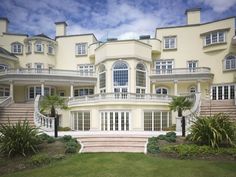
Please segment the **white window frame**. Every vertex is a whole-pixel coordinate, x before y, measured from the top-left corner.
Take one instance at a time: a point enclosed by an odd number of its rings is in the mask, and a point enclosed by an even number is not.
[[[211,88],[211,99],[214,100],[222,100],[235,99],[236,97],[235,92],[236,88],[236,84],[234,83],[230,84],[226,84],[218,85],[212,85]],[[226,93],[225,90],[226,88],[227,90],[228,95],[226,98],[224,94]],[[215,94],[216,94],[214,98],[213,93],[213,88],[215,88]],[[234,87],[234,90],[231,94],[231,87]],[[221,92],[219,92],[219,87],[221,88]]]
[[[44,44],[43,44],[40,42],[35,42],[35,50],[33,50],[37,53],[44,53]],[[41,51],[40,49],[39,51],[37,46],[40,46]]]
[[[11,44],[11,52],[14,54],[23,54],[23,44],[22,44],[18,42],[15,42]]]
[[[223,64],[224,62],[224,68],[222,68],[226,71],[232,70],[236,70],[236,55],[229,55],[224,59]],[[229,68],[227,68],[227,66],[229,63]],[[228,57],[233,57],[231,59]]]
[[[164,36],[164,40],[163,47],[165,49],[177,49],[177,36]]]
[[[188,61],[187,62],[187,67],[189,70],[189,72],[195,72],[197,67],[198,67],[198,60],[190,60]],[[194,67],[194,65],[195,65],[195,66]]]
[[[53,45],[51,44],[49,44],[48,47],[48,54],[53,55],[55,54],[55,49]],[[51,49],[51,50],[50,51],[50,49]]]
[[[215,44],[225,43],[226,41],[226,31],[215,31],[210,33],[209,33],[204,36],[204,46],[207,46]],[[222,34],[223,32],[223,36],[220,36],[220,34]],[[215,35],[217,36],[214,36]]]
[[[79,64],[78,66],[77,64],[77,69],[79,72],[81,76],[92,76],[94,72],[94,67],[95,69],[94,65],[90,64]]]
[[[158,87],[155,89],[155,93],[158,94],[160,94],[156,92],[158,91],[156,90],[161,89],[161,91],[160,95],[168,95],[169,93],[169,89],[166,87]],[[163,94],[163,91],[164,89],[168,91],[167,92],[166,94]]]
[[[172,73],[172,71],[174,67],[174,60],[172,59],[158,59],[160,60],[156,60],[155,65],[156,73],[159,74],[165,74]],[[158,69],[158,65],[160,68],[161,69]],[[169,67],[170,65],[171,67],[171,68]]]
[[[0,86],[0,92],[1,92],[3,97],[6,97],[10,96],[10,87],[6,86]],[[1,96],[0,95],[0,97],[1,97]]]
[[[78,57],[79,56],[87,55],[87,50],[88,46],[87,48],[88,44],[87,42],[82,42],[84,43],[76,43],[75,48],[75,53]]]

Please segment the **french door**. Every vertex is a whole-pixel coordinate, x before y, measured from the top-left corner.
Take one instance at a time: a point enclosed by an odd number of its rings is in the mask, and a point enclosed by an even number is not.
[[[118,99],[127,99],[127,95],[128,89],[127,87],[116,87],[115,89],[114,87],[115,98]]]
[[[130,114],[129,112],[121,111],[111,112],[107,111],[104,111],[100,112],[100,120],[101,130],[104,131],[128,131],[130,128]]]
[[[211,94],[212,100],[220,100],[235,99],[235,91],[236,85],[218,85],[216,86],[212,86],[211,90],[212,96]]]

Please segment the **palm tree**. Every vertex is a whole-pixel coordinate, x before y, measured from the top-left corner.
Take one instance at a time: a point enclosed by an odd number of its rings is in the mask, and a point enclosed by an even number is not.
[[[178,111],[178,117],[182,117],[182,122],[181,120],[182,126],[182,136],[185,136],[185,118],[182,113],[183,113],[183,111],[191,109],[191,108],[193,104],[193,102],[189,100],[186,96],[179,96],[177,97],[173,97],[171,103],[169,105],[171,111]]]
[[[40,103],[41,112],[50,112],[50,117],[54,117],[55,119],[55,137],[57,137],[58,121],[58,115],[56,113],[56,109],[64,109],[64,110],[68,109],[67,105],[66,104],[66,99],[62,97],[55,95],[51,95],[53,96],[45,96],[43,100]]]

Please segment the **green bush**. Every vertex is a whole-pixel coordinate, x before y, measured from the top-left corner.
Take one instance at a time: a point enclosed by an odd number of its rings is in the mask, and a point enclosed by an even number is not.
[[[69,127],[60,127],[59,126],[58,131],[71,131],[71,128]]]
[[[147,152],[152,154],[156,154],[160,152],[160,148],[158,146],[158,138],[156,137],[152,137],[148,139],[147,150]]]
[[[44,154],[38,154],[33,156],[32,156],[28,162],[30,165],[35,166],[39,166],[48,164],[53,160],[48,156],[50,155]]]
[[[218,154],[225,155],[230,155],[235,156],[236,154],[236,148],[218,148],[218,149],[210,147],[211,146],[200,146],[193,144],[180,144],[182,145],[177,145],[167,146],[162,148],[161,151],[167,153],[174,153],[178,154],[178,157],[183,158],[181,159],[188,158],[204,155],[204,156],[209,155],[220,155]]]
[[[50,137],[48,134],[44,133],[38,135],[41,140],[44,141],[49,139]]]
[[[61,139],[63,142],[67,142],[73,139],[72,136],[68,135],[64,135]]]
[[[174,132],[169,132],[165,135],[159,135],[157,138],[160,140],[164,140],[168,142],[176,142],[176,133]]]
[[[47,139],[47,143],[53,143],[57,140],[53,137],[50,137]]]
[[[66,142],[65,146],[66,144],[65,153],[76,153],[78,149],[79,146],[77,140],[73,139],[69,140],[71,141]]]
[[[232,146],[234,145],[233,141],[235,140],[235,133],[236,131],[234,123],[232,123],[227,115],[223,114],[218,114],[211,117],[201,117],[196,120],[193,124],[190,129],[190,134],[189,140],[199,145],[207,145],[213,147]]]
[[[1,143],[0,150],[1,152],[8,155],[8,156],[12,156],[18,154],[25,156],[32,152],[35,153],[38,151],[37,145],[41,142],[38,136],[38,129],[30,126],[28,121],[24,121],[23,123],[19,121],[20,122],[18,122],[14,124],[3,124],[0,125],[0,145]]]

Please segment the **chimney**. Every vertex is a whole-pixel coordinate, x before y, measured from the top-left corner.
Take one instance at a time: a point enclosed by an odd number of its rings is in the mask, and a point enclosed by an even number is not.
[[[9,22],[8,18],[4,17],[0,17],[0,35],[2,35],[4,33],[8,32],[8,26]]]
[[[201,23],[200,14],[201,8],[191,8],[193,9],[188,9],[185,11],[185,15],[187,15],[187,25],[199,24]]]
[[[65,36],[66,35],[66,31],[67,23],[64,21],[60,22],[55,22],[56,28],[56,36]]]

